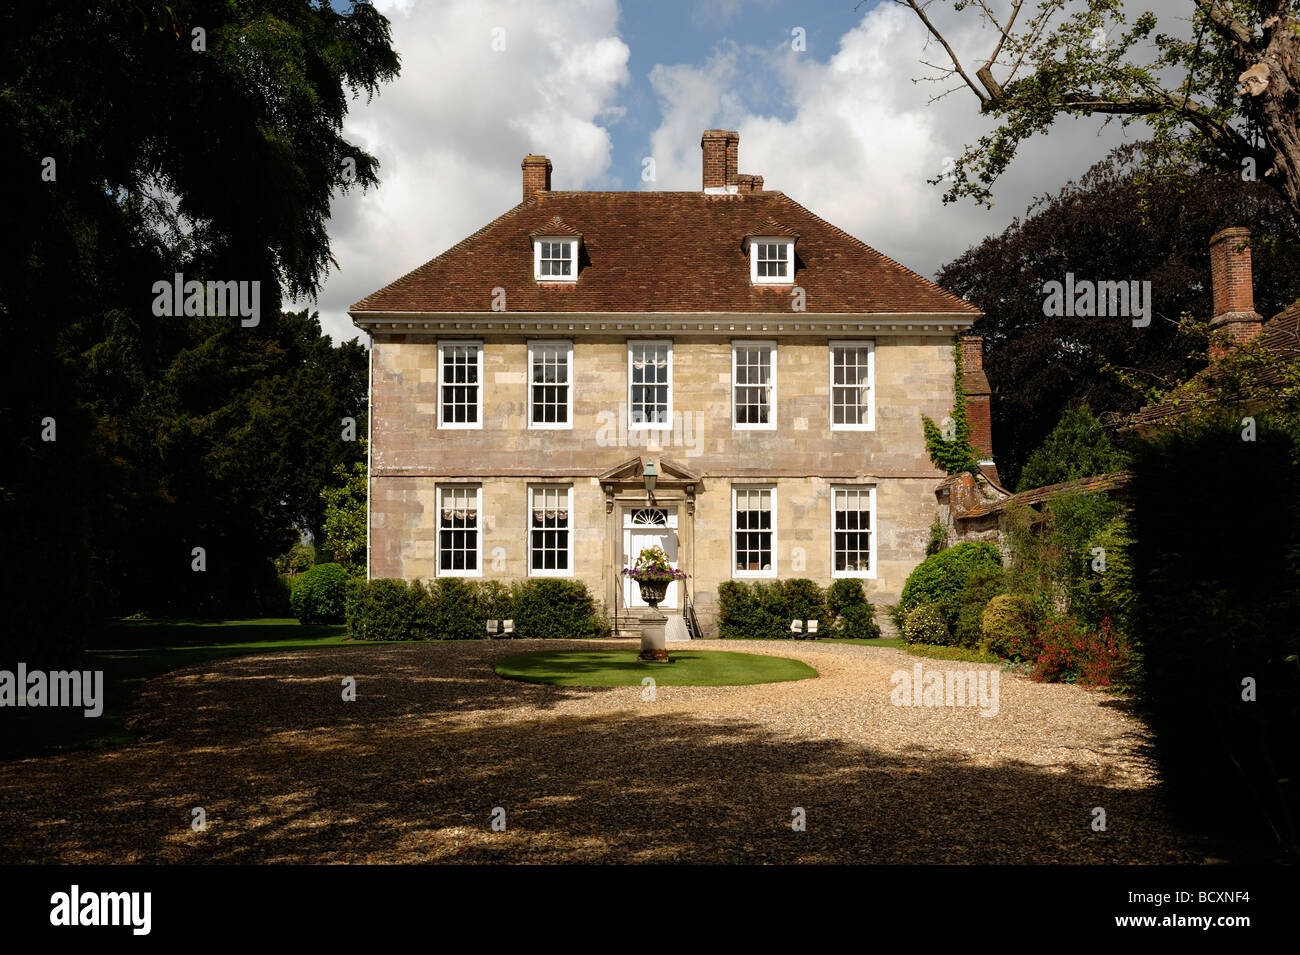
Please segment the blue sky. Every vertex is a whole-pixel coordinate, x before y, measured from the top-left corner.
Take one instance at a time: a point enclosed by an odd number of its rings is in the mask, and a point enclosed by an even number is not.
[[[987,235],[1000,233],[1036,196],[1055,191],[1141,129],[1103,128],[1100,120],[1058,121],[1049,134],[1026,145],[998,186],[993,210],[967,202],[943,206],[940,187],[927,183],[965,146],[992,128],[967,89],[931,103],[938,86],[916,81],[930,73],[921,60],[942,58],[913,12],[884,0],[855,7],[852,0],[795,4],[778,0],[664,0],[375,0],[390,19],[403,73],[370,102],[356,100],[345,124],[346,135],[380,159],[380,188],[341,196],[333,203],[330,234],[338,269],[329,275],[316,303],[325,329],[337,338],[356,337],[346,310],[351,304],[432,258],[520,201],[520,161],[526,153],[544,153],[554,164],[553,189],[700,189],[700,133],[708,127],[739,130],[739,171],[764,175],[766,188],[783,191],[826,219],[927,277]],[[991,36],[971,13],[939,0],[929,12],[967,63],[986,58]],[[655,181],[640,178],[646,156],[655,159]],[[1179,33],[1182,23],[1161,13],[1161,28]],[[805,50],[792,49],[792,30],[804,30]],[[1153,6],[1180,12],[1177,0],[1161,0]]]

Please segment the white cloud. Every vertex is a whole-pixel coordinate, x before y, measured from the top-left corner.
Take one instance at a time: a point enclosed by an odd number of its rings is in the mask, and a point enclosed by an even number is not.
[[[650,137],[661,189],[697,189],[700,183],[699,132],[716,125],[740,131],[739,172],[764,175],[766,188],[779,190],[909,267],[927,275],[988,235],[1001,231],[1036,196],[1057,190],[1126,138],[1117,122],[1100,132],[1101,120],[1059,119],[1048,135],[1025,143],[1008,172],[995,186],[993,211],[968,201],[942,206],[942,188],[926,182],[942,171],[945,157],[955,157],[994,125],[979,113],[974,95],[964,87],[935,102],[928,102],[944,85],[913,81],[929,72],[920,59],[944,63],[944,51],[932,43],[926,50],[927,32],[912,11],[888,3],[868,11],[841,39],[837,51],[828,61],[792,51],[787,43],[775,51],[723,44],[704,65],[656,65],[650,79],[662,109],[662,122]],[[990,31],[980,29],[972,8],[962,16],[935,5],[930,12],[965,63],[980,63],[988,54]],[[780,84],[785,108],[781,116],[766,115],[750,105],[746,85],[756,75]],[[1142,127],[1133,127],[1126,137],[1139,139]]]
[[[344,127],[347,135],[381,160],[380,188],[335,199],[329,231],[339,270],[329,274],[317,304],[325,330],[342,341],[358,334],[345,312],[351,304],[454,244],[509,208],[521,194],[519,161],[528,153],[545,151],[555,165],[554,186],[565,190],[597,186],[610,165],[612,140],[602,124],[618,117],[617,92],[627,81],[628,48],[617,35],[617,0],[531,0],[526,5],[498,0],[449,0],[437,3],[384,0],[376,4],[392,21],[394,44],[402,60],[402,74],[369,103],[358,100]],[[492,50],[494,36],[504,39],[504,51]]]

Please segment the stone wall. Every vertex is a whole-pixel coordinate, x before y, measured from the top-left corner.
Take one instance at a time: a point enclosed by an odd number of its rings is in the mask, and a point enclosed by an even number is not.
[[[919,421],[923,413],[938,421],[950,412],[952,400],[952,341],[948,336],[916,334],[875,339],[875,430],[837,432],[829,427],[829,338],[751,336],[777,342],[777,430],[739,431],[731,429],[731,338],[677,338],[673,350],[673,428],[664,432],[637,431],[627,426],[627,337],[575,337],[573,341],[575,387],[572,430],[529,430],[526,337],[487,337],[484,346],[484,426],[480,429],[437,428],[437,339],[416,335],[376,335],[372,365],[371,576],[425,578],[436,575],[436,486],[441,483],[481,484],[483,500],[482,576],[509,579],[527,575],[527,487],[531,482],[574,485],[575,572],[600,599],[613,600],[623,556],[621,515],[610,504],[598,475],[634,457],[671,462],[700,476],[691,507],[679,489],[665,488],[663,504],[677,508],[684,563],[705,629],[711,628],[717,584],[730,577],[732,484],[774,485],[777,505],[777,575],[831,582],[831,486],[862,483],[876,487],[876,572],[865,584],[877,604],[896,601],[907,574],[921,559],[936,509],[935,488],[943,476],[929,462]],[[618,494],[629,500],[645,493],[628,484]]]

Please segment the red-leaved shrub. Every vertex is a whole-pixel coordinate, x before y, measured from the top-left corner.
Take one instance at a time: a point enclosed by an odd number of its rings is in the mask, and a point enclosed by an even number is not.
[[[1136,658],[1127,637],[1115,630],[1108,616],[1102,622],[1100,630],[1095,632],[1073,619],[1045,621],[1025,638],[1016,642],[1014,649],[1020,657],[1033,662],[1033,679],[1044,682],[1076,682],[1082,685],[1101,688],[1128,686]]]

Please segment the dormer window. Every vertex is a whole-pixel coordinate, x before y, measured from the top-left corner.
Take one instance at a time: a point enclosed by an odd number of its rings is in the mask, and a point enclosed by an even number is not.
[[[577,253],[577,240],[566,238],[543,238],[535,241],[535,276],[538,281],[576,281]]]
[[[755,234],[746,237],[750,261],[751,283],[758,285],[793,285],[795,262],[794,248],[798,237],[790,234]],[[780,229],[777,223],[768,223]]]
[[[560,217],[556,216],[530,234],[533,245],[535,279],[540,282],[576,282],[578,277],[580,243],[582,238],[580,233],[566,224]]]

